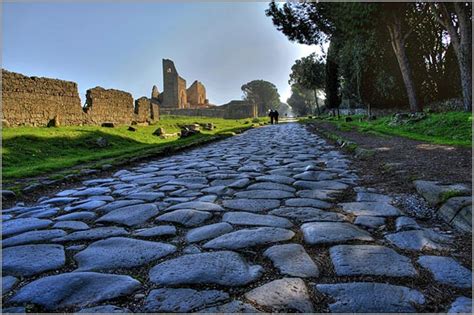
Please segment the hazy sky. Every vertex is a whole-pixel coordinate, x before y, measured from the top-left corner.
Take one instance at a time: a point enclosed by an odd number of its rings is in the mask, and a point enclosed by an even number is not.
[[[172,3],[156,2],[114,3],[110,2],[60,3],[18,3],[3,3],[3,41],[2,62],[5,69],[33,76],[42,76],[74,81],[78,83],[83,102],[86,89],[97,86],[119,89],[131,92],[134,97],[149,96],[154,83],[162,92],[162,58],[173,59],[179,73],[187,81],[188,87],[195,79],[204,82],[211,103],[219,105],[242,97],[241,85],[255,79],[268,80],[276,85],[284,102],[289,96],[288,76],[294,60],[309,54],[319,48],[292,43],[272,25],[271,18],[264,16],[267,3],[257,2],[223,3]]]

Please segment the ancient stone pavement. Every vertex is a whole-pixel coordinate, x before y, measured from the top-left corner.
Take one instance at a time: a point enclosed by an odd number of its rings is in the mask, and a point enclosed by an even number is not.
[[[409,312],[429,310],[428,305],[443,299],[447,310],[465,310],[470,306],[471,272],[450,256],[451,235],[421,225],[392,204],[391,197],[357,185],[358,177],[351,167],[349,159],[320,138],[307,132],[302,125],[292,123],[255,129],[223,141],[165,158],[153,160],[130,169],[120,170],[110,177],[84,181],[81,186],[41,198],[36,204],[2,210],[3,228],[3,312],[42,311],[99,312]],[[435,287],[438,297],[429,296]]]

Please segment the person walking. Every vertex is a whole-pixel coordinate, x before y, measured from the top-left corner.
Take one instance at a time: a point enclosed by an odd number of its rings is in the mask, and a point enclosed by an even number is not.
[[[273,110],[275,111],[273,112],[275,124],[278,124],[279,112],[277,110]]]
[[[270,117],[270,122],[273,126],[274,122],[274,113],[273,109],[270,109],[268,116]]]

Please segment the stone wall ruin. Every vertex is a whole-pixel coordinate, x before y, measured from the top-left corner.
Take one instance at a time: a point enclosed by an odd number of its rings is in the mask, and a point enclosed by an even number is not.
[[[153,85],[152,92],[152,103],[157,103],[160,107],[161,114],[170,115],[197,116],[201,116],[223,118],[231,119],[252,118],[257,116],[256,107],[244,101],[235,100],[221,106],[212,105],[207,98],[205,86],[200,82],[196,80],[190,87],[186,89],[186,82],[178,73],[173,61],[168,59],[163,59],[163,93],[158,93],[157,87]]]
[[[206,87],[197,80],[187,89],[186,80],[180,77],[172,61],[168,59],[163,59],[163,70],[164,88],[161,94],[155,85],[152,89],[151,98],[144,97],[134,100],[130,93],[123,91],[98,87],[87,90],[85,104],[82,108],[77,84],[73,82],[48,78],[30,77],[2,69],[2,118],[3,126],[20,126],[101,125],[105,123],[112,123],[116,125],[127,124],[149,124],[158,120],[161,114],[214,117],[231,119],[250,118],[257,116],[256,107],[243,101],[233,101],[221,106],[211,105],[206,97]]]
[[[127,92],[99,87],[87,90],[86,95],[86,104],[84,109],[81,105],[77,84],[73,82],[55,79],[46,78],[30,77],[2,69],[2,121],[5,126],[46,126],[53,120],[57,121],[59,125],[100,125],[104,123],[125,124],[137,123],[141,124],[150,123],[159,119],[159,109],[156,103],[152,104],[150,99],[143,97],[134,102],[132,95]]]
[[[84,124],[87,118],[82,109],[81,102],[78,92],[77,84],[73,82],[39,77],[30,77],[2,69],[2,120],[6,120],[6,124],[13,126],[21,125],[38,126],[46,126],[51,120],[56,119],[63,125],[79,125]]]

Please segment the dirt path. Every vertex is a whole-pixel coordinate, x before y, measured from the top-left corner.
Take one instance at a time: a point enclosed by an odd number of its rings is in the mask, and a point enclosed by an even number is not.
[[[419,179],[440,181],[446,183],[465,183],[472,186],[472,149],[453,146],[439,145],[393,136],[381,136],[354,131],[341,131],[333,124],[325,122],[309,125],[310,130],[317,133],[329,132],[340,136],[355,143],[362,148],[374,150],[376,154],[363,160],[355,160],[354,163],[367,184],[376,185],[381,188],[388,187],[395,192],[414,192],[413,180]]]

